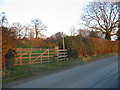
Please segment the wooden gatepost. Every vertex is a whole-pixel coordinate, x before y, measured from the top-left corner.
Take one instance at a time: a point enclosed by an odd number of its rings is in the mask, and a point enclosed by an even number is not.
[[[59,47],[57,45],[55,48],[55,52],[54,50],[55,54],[54,55],[56,60],[58,60],[58,53]]]

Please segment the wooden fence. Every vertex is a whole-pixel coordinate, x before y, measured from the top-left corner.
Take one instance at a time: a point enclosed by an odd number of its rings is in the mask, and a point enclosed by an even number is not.
[[[13,65],[20,65],[33,64],[38,63],[49,62],[50,57],[54,57],[54,49],[48,49],[34,48],[17,48],[16,53],[17,51],[17,54],[15,58],[15,64]]]
[[[68,55],[67,49],[59,49],[57,46],[55,49],[57,58],[59,61],[62,60],[67,60],[68,58],[67,59]]]
[[[50,58],[53,57],[57,56],[57,59],[60,60],[66,60],[67,54],[67,49],[63,50],[64,49],[58,49],[58,47],[56,48],[48,49],[34,48],[17,48],[16,50],[17,54],[15,58],[14,65],[23,65],[34,64],[39,63],[50,62]]]
[[[67,49],[62,50],[64,49],[59,49],[58,52],[58,60],[68,60],[67,56],[68,58],[68,56],[67,53],[68,55],[67,50]]]

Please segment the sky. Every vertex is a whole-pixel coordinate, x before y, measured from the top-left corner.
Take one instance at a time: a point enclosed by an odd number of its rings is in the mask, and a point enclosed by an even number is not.
[[[85,6],[89,0],[0,0],[0,12],[5,12],[5,14],[7,18],[9,23],[11,24],[15,22],[18,22],[22,24],[30,24],[31,20],[37,18],[41,20],[43,24],[48,26],[47,31],[44,31],[44,34],[47,36],[49,36],[58,32],[63,32],[69,35],[70,34],[70,30],[73,26],[80,27],[81,20],[82,10]]]

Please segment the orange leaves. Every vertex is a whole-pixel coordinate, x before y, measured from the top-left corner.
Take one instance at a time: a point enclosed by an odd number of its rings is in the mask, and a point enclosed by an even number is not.
[[[118,47],[118,42],[116,41],[104,40],[102,39],[90,38],[91,41],[94,47],[93,46],[94,50],[94,55],[104,54],[113,53],[117,53]]]
[[[12,33],[10,30],[7,29],[9,28],[3,27],[2,28],[2,64],[4,69],[5,65],[4,67],[5,63],[5,55],[7,52],[9,48],[14,49],[15,49],[17,45],[17,41],[16,36],[13,31]]]
[[[70,54],[73,54],[72,50],[73,51],[77,51],[75,52],[79,55],[76,56],[81,57],[91,56],[95,55],[94,56],[102,54],[119,53],[118,52],[118,42],[116,41],[105,40],[101,39],[93,38],[88,37],[90,38],[79,36],[73,36],[75,37],[68,36],[65,42],[66,42],[66,45]]]
[[[32,47],[30,48],[37,47],[53,47],[57,46],[55,42],[51,42],[51,40],[47,40],[42,38],[33,38],[29,40],[27,39],[20,40],[19,43],[18,47],[27,48]]]

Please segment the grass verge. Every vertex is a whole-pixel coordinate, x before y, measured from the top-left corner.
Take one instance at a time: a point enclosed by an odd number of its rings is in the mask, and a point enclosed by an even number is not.
[[[13,70],[5,71],[2,72],[3,76],[2,79],[3,83],[5,83],[21,79],[22,78],[23,78],[35,75],[35,74],[44,72],[49,71],[56,70],[60,68],[65,67],[73,66],[79,64],[81,64],[87,62],[93,61],[99,59],[97,58],[102,58],[110,56],[112,56],[115,54],[105,54],[103,55],[91,56],[84,58],[77,58],[79,59],[70,58],[69,60],[65,61],[58,61],[60,62],[56,61],[53,57],[50,62],[40,64],[26,65],[20,66],[16,66],[12,67],[14,68]]]

